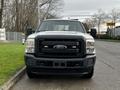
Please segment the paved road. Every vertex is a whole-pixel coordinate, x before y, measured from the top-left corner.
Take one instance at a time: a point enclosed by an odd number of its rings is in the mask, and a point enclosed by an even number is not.
[[[94,77],[90,80],[81,79],[73,77],[49,77],[45,77],[42,79],[36,79],[30,80],[26,75],[10,90],[120,90],[120,43],[105,42],[101,41],[96,41],[97,55],[97,60],[95,68],[95,73]]]

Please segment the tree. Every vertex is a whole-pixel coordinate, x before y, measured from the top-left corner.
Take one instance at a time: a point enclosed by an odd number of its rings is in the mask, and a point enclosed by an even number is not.
[[[104,20],[105,16],[105,12],[101,9],[99,9],[97,13],[94,15],[93,16],[93,17],[96,21],[98,29],[98,37],[101,37],[99,36],[100,34],[100,26],[101,24]]]
[[[109,27],[112,28],[107,30],[114,30],[113,31],[113,35],[112,33],[111,36],[112,37],[116,36],[115,35],[115,25],[120,18],[120,10],[118,9],[112,8],[114,9],[110,10],[112,11],[107,14],[107,18],[111,21],[109,22],[107,22],[108,29]],[[112,31],[109,31],[111,32],[112,32]]]
[[[114,8],[115,9],[112,9],[111,13],[109,14],[111,15],[109,15],[112,20],[112,22],[116,24],[116,23],[120,16],[120,11],[119,10]],[[113,32],[113,38],[115,35],[115,27],[114,25]]]
[[[117,19],[119,19],[120,17],[120,11],[119,10],[114,8],[114,9],[111,10],[110,17],[112,19],[113,23],[116,23]]]
[[[94,18],[86,18],[84,22],[85,23],[87,24],[88,30],[89,30],[94,27],[96,26],[96,20],[95,22]]]
[[[39,20],[43,20],[47,18],[55,17],[57,15],[53,13],[56,13],[55,10],[57,11],[57,10],[59,11],[57,7],[59,7],[59,3],[63,0],[3,0],[5,1],[5,5],[3,18],[3,25],[6,29],[8,31],[14,31],[21,32],[25,32],[27,27],[32,27],[30,28],[36,29],[37,25],[38,27],[39,21]]]
[[[0,4],[1,3],[0,7],[1,5],[0,10],[0,28],[2,28],[2,24],[3,16],[2,18],[3,14],[4,2],[4,0],[1,0]]]
[[[40,15],[40,21],[44,21],[42,20],[49,18],[50,16],[54,17],[57,16],[58,9],[60,11],[62,4],[63,6],[62,0],[42,0],[42,1],[39,6],[41,7],[39,7]],[[41,4],[42,3],[44,4]],[[42,14],[41,15],[41,13],[42,13]]]

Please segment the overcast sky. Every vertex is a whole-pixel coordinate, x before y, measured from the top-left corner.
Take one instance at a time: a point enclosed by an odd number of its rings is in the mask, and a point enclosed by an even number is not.
[[[90,14],[96,12],[96,10],[100,9],[100,8],[106,11],[110,11],[113,7],[114,8],[120,9],[120,0],[64,0],[64,4],[65,2],[63,10],[65,12],[61,15],[66,15],[64,16],[69,15],[78,15],[86,13],[86,14]]]

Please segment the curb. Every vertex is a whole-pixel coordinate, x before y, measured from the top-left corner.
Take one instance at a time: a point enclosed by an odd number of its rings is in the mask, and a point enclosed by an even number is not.
[[[0,90],[10,90],[10,88],[14,86],[21,78],[25,73],[26,69],[26,67],[24,67],[19,71],[8,81],[0,88]]]

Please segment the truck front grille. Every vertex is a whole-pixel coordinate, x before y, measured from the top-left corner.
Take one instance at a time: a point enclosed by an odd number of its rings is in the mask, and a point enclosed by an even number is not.
[[[56,68],[54,67],[58,68],[56,67],[60,68],[73,67],[82,67],[83,65],[83,61],[44,61],[40,60],[42,61],[39,60],[37,62],[36,60],[36,65],[39,67],[51,67]]]
[[[77,57],[82,57],[84,53],[85,49],[84,51],[84,41],[75,39],[41,39],[43,40],[37,39],[36,42],[36,47],[35,45],[36,49],[36,54],[34,54],[38,57],[46,57],[50,58],[48,57],[55,58],[68,58],[72,57],[70,58],[74,57],[72,58]]]

